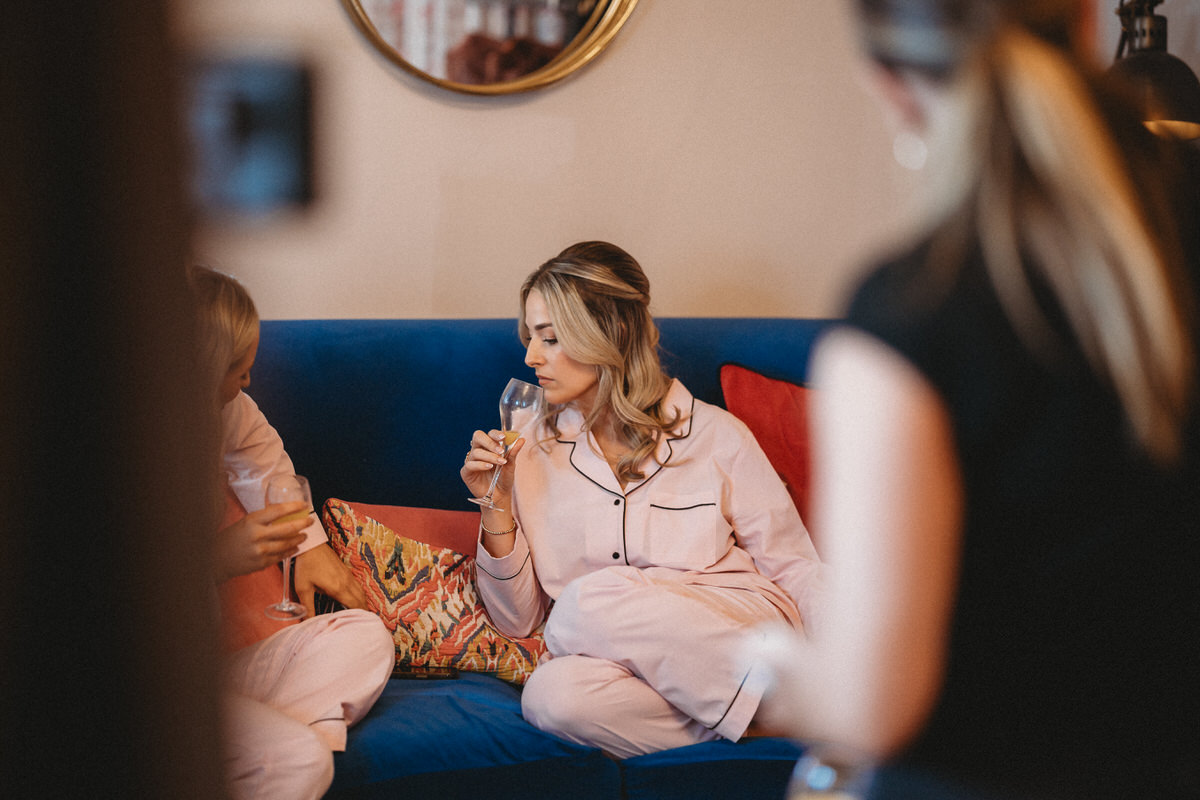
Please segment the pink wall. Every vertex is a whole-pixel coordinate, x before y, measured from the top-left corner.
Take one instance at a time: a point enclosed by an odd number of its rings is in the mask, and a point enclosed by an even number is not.
[[[865,261],[914,217],[908,192],[912,178],[891,158],[891,139],[860,82],[848,4],[800,0],[641,0],[625,30],[596,62],[568,81],[532,94],[503,98],[470,98],[423,84],[374,55],[338,3],[328,0],[179,0],[179,35],[199,52],[289,53],[310,62],[317,74],[318,201],[303,213],[204,229],[196,244],[199,259],[239,275],[249,286],[266,318],[477,317],[513,315],[516,285],[529,270],[567,244],[585,238],[607,238],[629,249],[646,267],[655,290],[655,312],[665,315],[832,316]],[[1167,0],[1160,8],[1171,21],[1171,49],[1200,71],[1200,2]],[[1099,58],[1111,60],[1118,30],[1113,2],[1096,5]]]

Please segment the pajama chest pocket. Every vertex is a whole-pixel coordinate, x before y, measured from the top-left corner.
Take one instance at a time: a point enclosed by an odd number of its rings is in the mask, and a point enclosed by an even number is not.
[[[654,498],[649,509],[646,537],[647,556],[655,565],[684,569],[702,570],[715,563],[728,549],[732,529],[722,514],[719,505],[710,494],[688,495],[661,495]]]

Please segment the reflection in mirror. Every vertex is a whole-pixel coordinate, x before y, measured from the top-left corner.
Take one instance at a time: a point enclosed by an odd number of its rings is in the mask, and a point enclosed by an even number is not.
[[[549,65],[587,25],[600,0],[362,0],[362,5],[383,40],[399,52],[410,65],[432,77],[457,83],[477,85],[510,82]]]
[[[638,0],[340,0],[370,44],[404,70],[444,88],[467,93],[494,95],[528,91],[559,81],[591,61],[605,49],[632,12]]]

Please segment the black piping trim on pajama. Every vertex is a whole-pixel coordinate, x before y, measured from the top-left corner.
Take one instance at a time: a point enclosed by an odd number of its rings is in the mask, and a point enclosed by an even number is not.
[[[526,564],[530,562],[531,553],[527,550],[526,555],[524,560],[516,572],[512,575],[508,577],[501,577],[493,574],[479,564],[478,559],[476,562],[476,568],[481,570],[494,579],[500,581],[505,581],[514,579],[524,571]]]
[[[716,722],[711,725],[705,727],[710,730],[713,730],[720,725],[728,714],[743,688],[750,675],[748,670],[739,685],[737,690],[727,706],[726,710]]]
[[[650,508],[656,508],[661,510],[676,511],[685,511],[703,507],[714,507],[718,504],[714,502],[705,502],[683,507],[677,507],[665,506],[657,504],[650,504]]]
[[[575,463],[573,457],[575,449],[580,442],[576,441],[557,439],[558,444],[568,445],[572,448],[567,460],[577,473],[602,491],[622,504],[622,549],[621,556],[625,564],[629,566],[627,543],[625,530],[627,509],[627,503],[624,496],[597,482],[579,468]]]
[[[656,469],[648,475],[635,487],[622,495],[597,482],[581,470],[575,463],[573,458],[575,449],[579,443],[578,439],[573,440],[555,439],[557,443],[571,446],[571,451],[567,459],[574,470],[592,484],[607,494],[622,502],[622,559],[626,565],[630,564],[628,557],[627,532],[627,521],[628,497],[648,484],[671,460],[674,454],[672,442],[690,436],[695,414],[695,399],[693,396],[687,426],[687,431],[677,436],[668,437],[666,443],[668,451],[667,457],[663,463],[656,463]],[[700,505],[716,505],[714,502]],[[667,508],[653,505],[651,507]],[[684,510],[682,509],[665,509],[669,510]]]

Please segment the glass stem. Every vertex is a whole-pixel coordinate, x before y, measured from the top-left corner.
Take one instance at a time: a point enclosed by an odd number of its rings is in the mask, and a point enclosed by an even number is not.
[[[291,567],[293,559],[289,557],[284,559],[282,563],[283,585],[283,597],[281,604],[287,606],[290,602],[290,583]]]
[[[487,503],[492,503],[494,491],[497,486],[501,470],[501,466],[497,465],[494,470],[488,491],[486,493],[484,498]],[[504,456],[507,457],[508,446],[507,443],[504,447]]]
[[[497,466],[494,470],[493,476],[490,483],[489,488],[484,498],[488,503],[492,502],[495,489],[498,483],[501,467]]]

